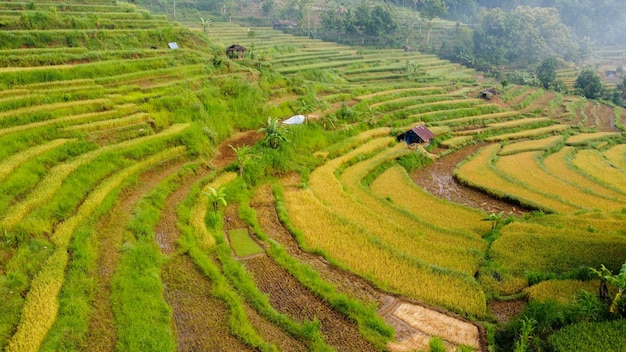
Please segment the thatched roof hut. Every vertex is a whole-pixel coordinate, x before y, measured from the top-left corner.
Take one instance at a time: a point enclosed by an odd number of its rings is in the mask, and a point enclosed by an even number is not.
[[[247,49],[244,47],[238,44],[233,44],[226,49],[226,56],[232,59],[239,59],[243,58],[244,54]]]

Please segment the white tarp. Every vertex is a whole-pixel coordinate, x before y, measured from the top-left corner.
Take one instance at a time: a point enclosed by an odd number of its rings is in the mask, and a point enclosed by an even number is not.
[[[306,119],[305,116],[301,115],[295,115],[284,121],[282,122],[283,124],[292,125],[301,124],[305,122]]]
[[[168,47],[171,49],[177,49],[179,48],[177,43],[175,42],[170,42],[169,44],[168,42]]]

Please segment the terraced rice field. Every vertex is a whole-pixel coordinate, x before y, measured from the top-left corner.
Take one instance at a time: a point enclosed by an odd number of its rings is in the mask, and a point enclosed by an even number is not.
[[[529,286],[524,268],[561,275],[581,266],[618,266],[626,254],[623,240],[626,169],[623,133],[612,124],[614,109],[525,87],[509,87],[492,100],[477,99],[480,91],[495,84],[478,78],[473,71],[430,55],[393,49],[369,50],[287,35],[269,28],[243,28],[231,23],[215,23],[202,34],[126,3],[94,0],[36,3],[0,2],[0,13],[6,26],[0,34],[0,329],[0,349],[9,351],[74,350],[371,351],[425,349],[433,335],[441,338],[450,350],[462,346],[487,351],[486,333],[480,322],[490,317],[488,303],[494,293],[520,293]],[[494,197],[552,214],[541,217],[517,218],[499,228],[501,236],[491,244],[486,237],[493,229],[488,208],[441,198],[415,184],[409,163],[440,165],[449,153],[485,146],[455,169],[459,180]],[[256,144],[263,136],[255,132],[270,114],[281,118],[301,112],[311,117],[305,126],[294,126],[289,138],[306,140],[312,130],[321,138],[298,149],[311,156],[308,164],[273,170],[268,178],[247,184],[236,172],[236,147],[249,146],[264,156],[275,152]],[[396,134],[423,123],[437,135],[433,143],[415,148],[396,142]],[[228,60],[222,51],[235,42],[250,49],[242,60]],[[210,189],[226,191],[228,206],[206,196]],[[20,19],[30,16],[40,19],[28,25]],[[486,257],[502,272],[486,266]],[[180,49],[167,48],[175,40]]]

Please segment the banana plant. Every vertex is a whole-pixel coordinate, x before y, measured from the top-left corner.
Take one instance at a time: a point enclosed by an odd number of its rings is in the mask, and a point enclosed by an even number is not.
[[[617,306],[622,297],[626,288],[626,263],[624,263],[621,268],[619,273],[615,275],[608,269],[602,264],[599,270],[594,268],[590,268],[592,272],[600,277],[601,283],[600,290],[600,294],[601,298],[608,298],[608,291],[606,287],[606,283],[612,284],[617,290],[615,295],[610,306],[609,310],[611,314],[616,314]]]
[[[208,192],[203,191],[202,194],[203,193],[209,197],[209,199],[213,206],[214,211],[217,212],[219,209],[220,204],[224,206],[227,206],[226,195],[225,188],[223,187],[216,189],[212,187],[208,187]]]

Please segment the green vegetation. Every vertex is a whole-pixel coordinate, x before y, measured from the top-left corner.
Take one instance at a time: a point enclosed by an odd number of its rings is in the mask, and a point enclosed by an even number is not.
[[[469,28],[440,20],[439,16],[460,14],[450,1],[431,0],[411,3],[412,10],[363,3],[344,12],[329,11],[323,25],[354,44],[378,41],[379,48],[350,47],[317,39],[316,8],[312,3],[279,10],[266,2],[249,7],[265,12],[280,11],[308,23],[309,38],[292,36],[267,27],[242,27],[219,19],[237,16],[237,6],[190,2],[136,1],[161,8],[175,23],[128,3],[95,0],[48,4],[3,2],[0,6],[0,254],[0,349],[9,351],[117,350],[341,350],[384,351],[396,341],[388,319],[399,319],[408,304],[433,313],[425,303],[456,314],[437,312],[451,329],[470,326],[469,345],[422,321],[413,327],[431,340],[412,349],[471,351],[486,339],[493,350],[575,350],[585,343],[597,349],[620,348],[624,316],[625,140],[621,132],[623,112],[616,106],[514,84],[533,80],[522,71],[497,84],[472,70],[414,48],[444,52],[446,30],[467,38]],[[421,169],[435,170],[464,148],[482,148],[457,166],[455,176],[465,184],[524,207],[522,217],[490,209],[477,209],[439,198],[414,184]],[[474,36],[516,33],[518,43],[526,43],[535,20],[546,20],[563,29],[554,11],[520,8],[511,12],[485,11],[483,19],[520,26],[489,34],[478,29]],[[526,298],[524,311],[505,325],[489,309],[492,300]],[[521,46],[492,49],[493,58],[519,63],[541,62]],[[561,62],[547,59],[536,77],[546,89],[557,89]],[[396,137],[416,125],[425,125],[436,137],[418,145],[397,142]],[[248,48],[242,58],[228,59],[224,49],[235,42]],[[302,125],[282,125],[280,121],[296,114],[307,115]],[[548,55],[568,47],[555,48],[532,36]],[[612,339],[610,343],[590,339],[587,330]],[[496,87],[500,94],[479,98],[489,87]],[[424,26],[417,34],[416,9]],[[444,180],[433,173],[432,182]]]
[[[247,229],[239,229],[235,230],[228,231],[228,237],[231,246],[235,254],[240,257],[245,257],[261,253],[263,253],[263,249],[255,242],[250,237]]]

